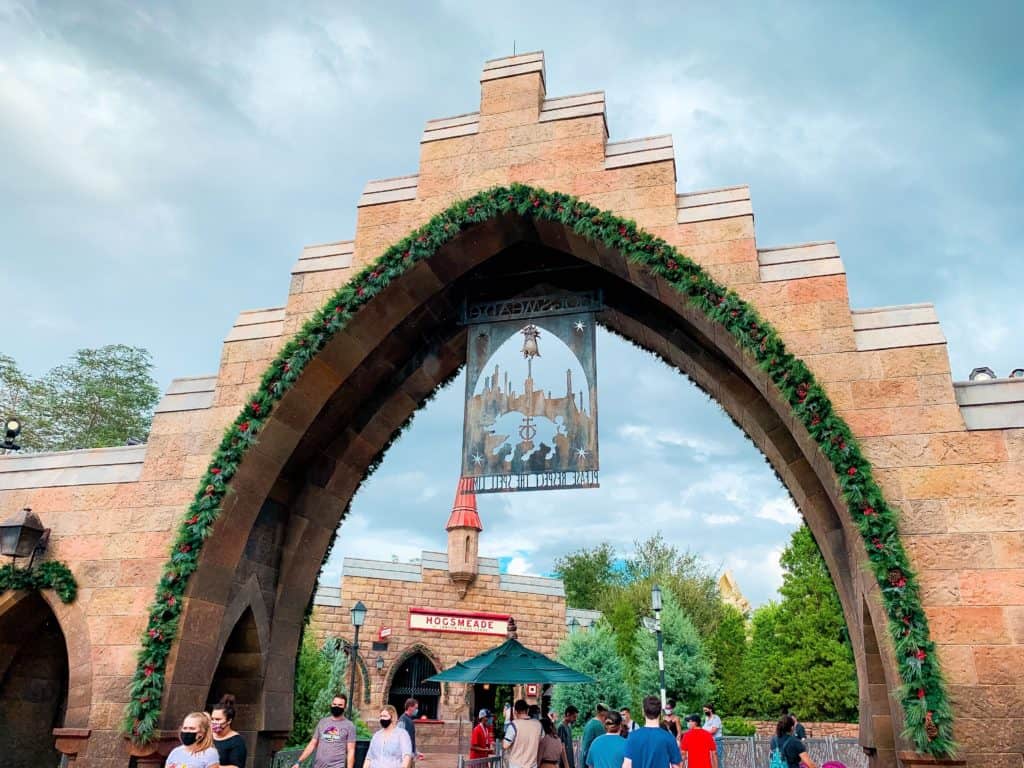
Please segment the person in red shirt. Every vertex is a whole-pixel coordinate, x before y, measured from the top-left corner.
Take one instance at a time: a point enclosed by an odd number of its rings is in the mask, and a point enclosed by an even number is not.
[[[680,741],[681,751],[686,758],[686,768],[718,768],[718,763],[716,747],[713,736],[701,727],[701,718],[697,715],[690,715],[685,718],[687,728]]]
[[[493,736],[490,727],[491,713],[486,709],[481,709],[478,716],[478,720],[472,732],[469,755],[469,759],[488,758],[494,753]]]

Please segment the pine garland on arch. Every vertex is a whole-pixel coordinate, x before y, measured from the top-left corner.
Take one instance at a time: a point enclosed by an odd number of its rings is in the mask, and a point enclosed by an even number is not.
[[[920,598],[920,587],[898,535],[898,511],[887,503],[856,440],[806,365],[787,350],[780,336],[752,307],[663,240],[641,230],[634,222],[608,213],[569,195],[515,185],[488,189],[452,206],[388,249],[336,293],[282,349],[263,375],[260,386],[224,435],[182,523],[158,587],[133,678],[124,723],[124,733],[140,743],[153,739],[164,689],[166,664],[177,630],[188,579],[198,567],[198,555],[218,515],[232,477],[278,401],[296,381],[304,368],[365,303],[417,262],[430,258],[438,249],[462,231],[501,215],[512,214],[563,224],[588,241],[618,250],[627,258],[666,280],[712,321],[722,326],[770,379],[835,470],[843,498],[865,544],[868,560],[880,587],[903,684],[894,692],[906,713],[906,735],[921,753],[942,757],[953,755],[952,711]]]
[[[16,568],[13,564],[0,567],[0,594],[10,590],[32,590],[53,589],[61,601],[67,605],[76,599],[78,588],[77,582],[69,568],[63,562],[48,560],[40,563],[31,569]]]

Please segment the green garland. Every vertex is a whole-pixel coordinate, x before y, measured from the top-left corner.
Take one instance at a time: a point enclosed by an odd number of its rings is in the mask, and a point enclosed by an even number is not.
[[[67,604],[73,602],[77,595],[78,585],[70,569],[62,562],[49,560],[40,563],[30,570],[17,568],[12,565],[0,566],[0,594],[10,590],[39,590],[50,588],[54,590],[62,602]]]
[[[697,265],[664,241],[639,229],[636,224],[567,195],[516,185],[487,190],[455,204],[391,247],[339,290],[284,347],[266,370],[259,387],[223,437],[181,525],[152,604],[125,715],[124,732],[139,743],[153,740],[164,689],[166,663],[176,636],[187,582],[197,568],[199,552],[219,513],[229,482],[277,403],[300,376],[305,367],[363,306],[415,263],[431,258],[443,245],[470,227],[508,213],[562,224],[590,242],[613,249],[667,281],[710,320],[724,327],[751,359],[765,372],[834,468],[844,500],[865,542],[869,563],[879,583],[903,683],[894,693],[906,713],[906,735],[921,753],[937,756],[953,755],[952,713],[920,598],[920,587],[898,536],[898,511],[887,503],[854,436],[806,365],[787,350],[779,334],[734,292],[714,281]]]

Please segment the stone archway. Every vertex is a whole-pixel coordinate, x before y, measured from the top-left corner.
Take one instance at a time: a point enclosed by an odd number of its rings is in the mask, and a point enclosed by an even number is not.
[[[0,666],[0,744],[7,764],[19,768],[25,768],[59,760],[59,754],[54,748],[53,731],[64,727],[68,703],[69,673],[67,642],[57,618],[38,592],[29,592],[0,615]]]
[[[33,662],[43,677],[35,683],[31,698],[38,704],[46,703],[48,692],[59,699],[52,724],[48,724],[36,714],[34,722],[43,724],[33,747],[57,746],[58,752],[74,756],[84,748],[90,734],[89,724],[92,696],[92,657],[87,624],[80,604],[64,604],[51,590],[31,591],[19,590],[0,594],[0,688],[6,687],[8,674],[15,674],[25,681],[31,680]],[[25,653],[31,655],[32,663],[25,664]],[[15,759],[10,751],[5,751],[11,761]]]
[[[793,419],[790,405],[748,355],[698,310],[672,297],[673,289],[660,275],[636,273],[621,253],[604,252],[563,226],[544,224],[518,214],[489,219],[453,239],[435,258],[410,268],[367,303],[309,363],[307,369],[275,409],[232,481],[235,493],[227,499],[210,541],[217,544],[209,556],[204,554],[191,583],[183,621],[188,622],[192,599],[200,599],[210,611],[208,596],[240,532],[248,531],[267,495],[290,510],[280,595],[311,595],[321,554],[327,550],[352,494],[397,431],[433,391],[458,369],[464,354],[465,332],[455,324],[455,312],[470,279],[476,290],[508,289],[516,274],[544,266],[546,280],[554,287],[598,285],[604,290],[608,307],[601,317],[603,324],[668,360],[714,397],[760,448],[794,496],[818,541],[837,586],[854,642],[863,701],[862,742],[878,753],[877,765],[895,764],[895,738],[903,715],[896,704],[871,698],[871,692],[896,690],[900,682],[890,643],[872,629],[888,624],[858,529],[841,498],[841,484],[804,427]],[[290,698],[290,671],[299,638],[303,600],[292,600],[274,606],[274,643],[285,652],[269,659],[267,681],[288,681],[277,693]],[[164,719],[171,724],[188,705],[188,690],[175,688],[176,665],[172,656]],[[881,664],[868,664],[869,653],[876,649]],[[237,532],[218,543],[218,531]],[[205,567],[206,557],[219,564],[215,571]],[[265,721],[265,728],[287,727]]]

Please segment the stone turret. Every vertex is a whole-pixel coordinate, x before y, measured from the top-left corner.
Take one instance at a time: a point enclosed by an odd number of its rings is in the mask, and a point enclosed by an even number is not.
[[[464,597],[468,588],[474,581],[478,573],[478,553],[479,535],[482,530],[482,525],[477,509],[472,477],[461,477],[459,483],[453,507],[446,529],[448,533],[448,552],[449,578],[457,586],[460,597]]]

